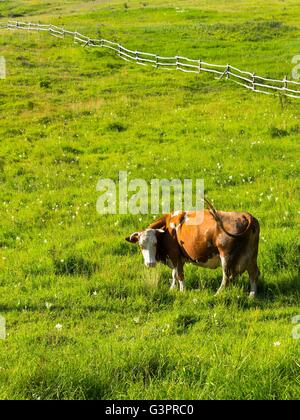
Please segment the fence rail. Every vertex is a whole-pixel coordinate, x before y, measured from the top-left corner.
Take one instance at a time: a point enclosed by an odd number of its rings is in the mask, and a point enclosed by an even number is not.
[[[144,52],[130,50],[115,42],[104,39],[94,39],[86,36],[76,31],[75,32],[69,31],[51,24],[47,25],[43,24],[10,21],[5,24],[0,24],[0,29],[17,30],[42,31],[50,33],[53,37],[64,38],[67,36],[72,37],[75,43],[83,46],[87,46],[95,48],[106,48],[115,51],[120,58],[126,61],[133,62],[140,65],[147,66],[151,65],[155,68],[159,68],[167,70],[176,70],[188,73],[194,73],[198,74],[202,72],[211,73],[217,75],[219,79],[223,79],[230,80],[234,83],[252,91],[269,95],[273,95],[277,93],[292,98],[300,99],[300,82],[292,81],[285,76],[282,80],[262,77],[250,72],[241,70],[228,64],[227,65],[211,64],[201,60],[190,59],[182,56],[166,57]]]

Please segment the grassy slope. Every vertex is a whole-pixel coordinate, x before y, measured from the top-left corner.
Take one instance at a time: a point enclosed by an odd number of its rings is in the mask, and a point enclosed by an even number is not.
[[[299,269],[299,172],[297,164],[299,153],[300,114],[298,101],[287,101],[283,108],[276,98],[255,95],[205,75],[200,77],[145,69],[121,62],[107,51],[93,51],[41,34],[1,32],[0,37],[0,55],[7,57],[8,79],[0,82],[0,206],[1,218],[0,241],[0,313],[7,318],[8,340],[0,342],[0,398],[299,398],[299,342],[291,338],[291,317],[299,314],[300,292]],[[134,48],[165,54],[182,54],[221,63],[230,62],[234,65],[266,75],[282,76],[291,72],[291,57],[298,52],[300,14],[294,1],[188,1],[166,2],[156,0],[143,7],[139,2],[128,2],[128,10],[121,1],[67,2],[9,1],[0,3],[1,22],[9,15],[19,15],[18,19],[56,23],[92,35],[100,34]],[[260,296],[255,303],[247,301],[247,278],[243,277],[220,298],[213,298],[222,273],[188,267],[187,272],[187,294],[168,293],[169,271],[162,267],[150,272],[143,269],[140,254],[123,241],[126,234],[146,226],[152,217],[100,217],[95,210],[97,180],[101,177],[116,177],[120,169],[128,169],[133,177],[204,178],[207,192],[220,209],[248,209],[260,219],[262,227],[260,262],[262,277]],[[64,325],[61,331],[54,329],[57,323]]]

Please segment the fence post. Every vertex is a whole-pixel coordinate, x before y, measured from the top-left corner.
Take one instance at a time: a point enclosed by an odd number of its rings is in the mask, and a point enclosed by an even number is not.
[[[179,59],[178,55],[177,57],[176,55],[176,68],[178,71],[179,67],[179,63],[180,65]]]
[[[199,62],[199,67],[198,68],[200,74],[202,70],[202,59],[200,59]]]
[[[158,56],[156,56],[156,63],[155,67],[158,68],[159,68],[158,61]]]
[[[230,74],[230,66],[231,65],[227,64],[226,73],[226,78],[228,81]]]
[[[283,90],[286,90],[288,87],[288,80],[286,75],[285,74],[283,81]]]
[[[255,83],[256,81],[256,75],[254,72],[252,75],[252,88],[254,92],[256,89]]]

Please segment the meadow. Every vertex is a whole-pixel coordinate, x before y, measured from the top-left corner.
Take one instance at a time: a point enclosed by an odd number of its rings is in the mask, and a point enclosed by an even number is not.
[[[300,101],[256,94],[209,75],[192,75],[140,67],[123,61],[107,50],[84,48],[46,34],[0,30],[0,53],[7,61],[7,78],[0,82],[0,314],[6,320],[7,338],[0,341],[0,399],[300,399],[300,341],[292,338],[292,318],[300,314],[299,172]],[[0,24],[10,19],[55,24],[94,37],[104,37],[133,49],[167,55],[181,54],[195,59],[202,58],[209,62],[232,65],[262,75],[281,78],[292,73],[292,57],[299,54],[300,10],[296,0],[247,0],[103,1],[0,1]],[[186,270],[187,291],[183,294],[169,291],[170,270],[162,266],[150,271],[145,268],[139,251],[125,242],[125,236],[146,227],[154,216],[113,215],[102,217],[96,210],[98,180],[102,178],[118,179],[119,170],[127,170],[132,178],[205,179],[205,191],[219,210],[249,211],[259,219],[261,226],[259,262],[261,277],[257,300],[248,301],[248,276],[242,276],[219,297],[214,296],[221,280],[221,270],[211,271],[190,266]]]

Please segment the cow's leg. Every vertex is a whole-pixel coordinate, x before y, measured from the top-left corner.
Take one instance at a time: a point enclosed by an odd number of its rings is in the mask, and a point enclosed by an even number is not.
[[[221,285],[216,294],[216,296],[223,292],[226,287],[228,284],[230,279],[229,278],[228,274],[224,271],[223,272],[223,276]]]
[[[257,291],[257,285],[260,272],[256,264],[252,267],[247,270],[248,271],[251,287],[251,289],[249,297],[250,299],[254,299],[256,297]]]
[[[181,272],[178,271],[178,268],[174,269],[173,268],[172,275],[172,283],[170,289],[170,290],[174,290],[176,288],[176,284],[177,280],[179,281],[180,291],[183,292],[185,288],[184,287],[184,276],[183,271]]]
[[[221,256],[221,261],[223,273],[223,276],[221,285],[216,294],[216,296],[223,292],[223,291],[229,283],[230,279],[230,278],[227,261],[225,257],[223,256]]]
[[[176,287],[176,282],[178,278],[177,269],[173,269],[172,274],[172,283],[170,289],[170,290],[174,290]]]
[[[184,263],[180,260],[177,265],[177,278],[178,276],[180,292],[184,292],[185,288],[184,281]]]
[[[180,291],[183,292],[185,291],[184,279],[180,280],[179,281]]]

